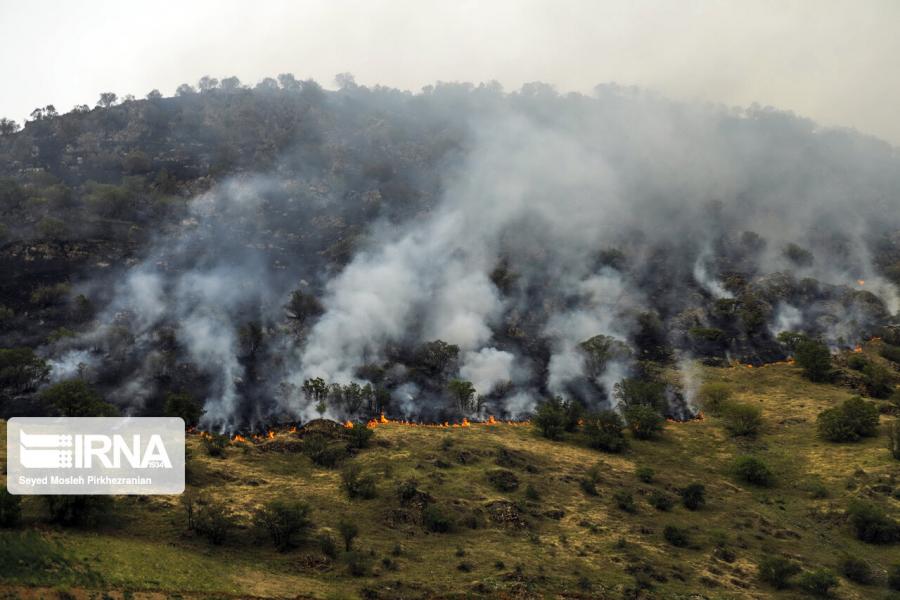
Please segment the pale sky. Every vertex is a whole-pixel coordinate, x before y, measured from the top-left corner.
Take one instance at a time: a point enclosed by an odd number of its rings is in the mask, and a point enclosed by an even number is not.
[[[310,0],[306,1],[160,0],[0,0],[0,114],[21,122],[35,107],[53,104],[62,113],[83,102],[93,106],[102,91],[143,96],[154,87],[170,96],[181,82],[193,83],[206,74],[219,78],[236,75],[246,84],[287,71],[332,88],[335,73],[352,72],[359,84],[379,84],[413,90],[436,81],[500,81],[508,91],[530,81],[545,81],[564,91],[589,91],[595,84],[609,82],[644,87],[676,99],[701,100],[743,107],[754,102],[793,111],[829,126],[851,127],[900,144],[900,0],[717,1],[563,0]]]

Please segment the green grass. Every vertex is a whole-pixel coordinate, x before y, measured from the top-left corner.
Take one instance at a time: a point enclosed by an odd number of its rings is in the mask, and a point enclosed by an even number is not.
[[[900,468],[887,451],[884,436],[852,444],[832,444],[815,437],[816,413],[852,396],[850,389],[805,382],[795,366],[780,364],[758,368],[704,369],[704,380],[727,383],[736,400],[761,407],[764,425],[757,439],[731,438],[718,418],[668,424],[661,440],[631,440],[625,454],[605,454],[587,448],[578,433],[556,443],[540,438],[530,426],[483,425],[445,430],[392,424],[378,427],[372,446],[351,459],[378,479],[378,496],[371,500],[349,500],[341,490],[340,471],[317,468],[304,456],[229,447],[221,460],[204,455],[196,436],[190,436],[195,487],[206,496],[230,503],[242,525],[223,546],[213,546],[187,532],[178,497],[119,498],[109,523],[95,531],[55,529],[45,524],[39,498],[24,499],[26,541],[1,549],[0,580],[8,586],[75,587],[102,590],[130,590],[275,597],[356,598],[367,588],[388,597],[413,597],[550,596],[563,591],[580,591],[587,597],[618,598],[639,579],[651,582],[658,597],[679,598],[700,591],[708,598],[797,597],[797,590],[776,591],[757,580],[757,561],[772,552],[789,556],[807,570],[835,567],[846,553],[871,563],[877,582],[866,588],[842,578],[837,593],[848,600],[882,596],[887,567],[900,561],[900,546],[872,546],[855,540],[842,514],[851,498],[867,497],[897,517],[899,503],[888,493]],[[250,526],[252,512],[265,501],[278,497],[303,499],[311,504],[317,532],[329,532],[337,538],[337,523],[349,517],[361,528],[355,547],[371,558],[374,572],[368,577],[351,577],[342,559],[328,560],[313,543],[283,554],[275,551],[268,539]],[[460,524],[449,534],[428,533],[420,524],[399,519],[396,486],[411,478]],[[747,453],[763,459],[777,475],[776,487],[764,489],[741,484],[730,471],[733,458]],[[692,481],[705,485],[707,502],[701,510],[690,512],[677,503],[669,513],[653,509],[647,499],[655,490],[672,495]],[[520,480],[516,491],[498,492],[485,474],[496,467],[499,449],[512,453],[514,463],[502,465]],[[514,504],[526,526],[517,527],[491,522],[488,506],[501,499]],[[589,467],[599,464],[598,496],[585,495],[579,484]],[[662,532],[670,524],[686,531],[691,544],[681,549],[667,543]],[[631,514],[617,508],[614,494],[621,490],[632,492],[638,512]],[[38,555],[48,568],[27,567],[14,558]],[[642,483],[634,474],[643,465],[656,472],[652,483]],[[735,556],[733,562],[718,560],[724,546]],[[538,493],[539,501],[527,498],[529,483]],[[381,565],[386,556],[396,561],[396,569]],[[391,555],[398,543],[403,552]]]

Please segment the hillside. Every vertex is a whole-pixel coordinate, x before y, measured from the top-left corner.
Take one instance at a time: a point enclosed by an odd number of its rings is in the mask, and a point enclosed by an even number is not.
[[[816,414],[852,396],[848,387],[809,383],[794,364],[779,363],[758,367],[700,367],[702,381],[725,382],[737,401],[762,407],[763,428],[757,439],[731,437],[716,416],[668,424],[659,440],[632,440],[621,455],[588,449],[580,432],[554,442],[541,437],[533,425],[500,423],[441,428],[388,423],[375,427],[370,446],[346,458],[338,468],[317,467],[301,450],[308,443],[309,429],[275,431],[274,439],[229,444],[221,458],[208,455],[198,434],[190,434],[189,490],[233,510],[238,524],[218,546],[189,531],[179,497],[119,497],[98,525],[78,528],[49,525],[40,498],[25,497],[23,531],[0,531],[0,579],[8,597],[87,598],[104,591],[117,598],[464,598],[808,598],[796,587],[779,592],[759,579],[757,566],[764,556],[782,556],[797,562],[806,571],[824,567],[838,574],[838,562],[848,554],[869,563],[876,579],[866,586],[842,578],[833,595],[846,599],[883,598],[888,568],[900,562],[900,545],[872,545],[856,539],[844,513],[852,499],[864,499],[900,516],[900,465],[887,450],[884,432],[856,443],[834,444],[816,436]],[[251,514],[275,497],[309,502],[313,529],[296,548],[278,553],[266,535],[252,525]],[[736,455],[753,454],[768,463],[776,478],[772,488],[758,488],[736,479],[732,467]],[[341,544],[336,527],[346,517],[359,527],[354,554],[325,555],[315,537],[330,532]],[[342,487],[342,473],[354,464],[375,479],[376,497],[350,500]],[[695,511],[685,509],[678,499],[679,490],[696,481],[706,487],[706,505]],[[447,533],[427,531],[422,508],[433,505],[452,523]],[[684,529],[687,546],[675,547],[662,534],[668,524]],[[666,512],[649,505],[655,491],[670,495],[676,503]],[[614,496],[623,490],[632,493],[637,512],[622,511]],[[596,497],[587,493],[582,481],[596,464]],[[895,419],[888,402],[882,402],[881,429]],[[309,425],[340,439],[346,428]],[[871,343],[861,353],[876,362],[878,341]],[[639,480],[637,471],[648,466],[655,473],[650,481]],[[415,486],[398,495],[402,483],[412,480]]]

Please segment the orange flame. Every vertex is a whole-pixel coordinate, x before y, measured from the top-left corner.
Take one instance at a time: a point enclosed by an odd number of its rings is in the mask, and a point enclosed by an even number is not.
[[[270,440],[275,439],[276,435],[274,431],[275,430],[269,430],[267,433],[267,438]]]
[[[351,429],[355,426],[354,425],[351,421],[348,420],[343,423],[344,428]]]
[[[853,350],[854,353],[861,353],[863,350],[861,345],[857,344]]]
[[[486,420],[486,424],[491,425],[497,424],[496,423],[496,421],[492,415],[490,416],[489,416],[487,422]]]
[[[289,433],[296,433],[297,431],[297,427],[295,426],[291,426],[290,430],[289,428]]]
[[[239,434],[237,434],[232,438],[231,442],[234,443],[246,443],[248,440],[244,437]]]
[[[861,279],[857,280],[857,284],[860,286],[864,286],[865,285],[865,281],[866,280]]]

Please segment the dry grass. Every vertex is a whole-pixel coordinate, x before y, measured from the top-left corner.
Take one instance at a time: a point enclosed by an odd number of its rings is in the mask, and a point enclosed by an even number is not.
[[[660,441],[635,441],[624,455],[603,454],[586,448],[577,436],[557,443],[543,440],[530,427],[499,425],[439,430],[388,424],[377,428],[373,446],[351,459],[378,477],[378,498],[350,501],[341,490],[339,471],[317,468],[304,456],[230,447],[224,460],[205,456],[195,435],[189,439],[197,488],[209,497],[230,503],[243,525],[224,546],[214,547],[186,532],[178,498],[120,498],[111,524],[97,531],[59,530],[43,525],[41,504],[34,498],[25,499],[26,525],[59,542],[76,568],[89,567],[108,589],[277,597],[354,598],[366,589],[387,598],[501,596],[521,598],[554,597],[566,591],[573,597],[620,598],[637,577],[651,582],[659,598],[687,597],[694,591],[711,598],[791,597],[792,592],[775,592],[757,581],[755,562],[772,552],[791,556],[806,568],[833,567],[844,551],[870,561],[882,578],[888,565],[900,562],[900,547],[874,547],[854,540],[841,514],[850,497],[866,496],[897,515],[898,501],[883,490],[895,487],[900,465],[891,459],[883,437],[856,444],[834,445],[815,438],[816,413],[850,396],[848,389],[805,382],[793,366],[781,364],[758,368],[704,369],[704,379],[727,382],[739,400],[761,406],[766,427],[755,442],[730,439],[716,418],[670,425]],[[282,555],[248,525],[253,509],[276,496],[308,500],[319,532],[333,531],[341,518],[348,517],[361,527],[357,546],[372,557],[372,577],[350,577],[342,560],[328,561],[312,543]],[[419,524],[396,521],[396,486],[410,478],[460,521],[474,518],[482,525],[474,530],[462,524],[449,534],[427,533]],[[774,489],[756,489],[737,482],[729,472],[732,458],[750,452],[769,462],[779,479]],[[676,495],[679,488],[696,481],[706,485],[707,507],[694,513],[678,505],[670,512],[659,512],[646,501],[653,489]],[[510,467],[521,483],[514,492],[500,493],[489,484],[485,472],[494,468],[501,448],[518,459]],[[491,522],[486,506],[499,499],[513,502],[528,525],[520,529]],[[693,543],[685,549],[667,545],[661,532],[670,523],[686,529]],[[588,467],[600,463],[599,496],[587,496],[578,485]],[[840,598],[872,598],[876,590],[841,580]],[[618,509],[612,495],[619,490],[632,491],[639,510],[634,515]],[[78,580],[44,572],[33,584],[52,586]],[[633,472],[643,465],[656,470],[652,484],[641,483]],[[722,540],[736,556],[731,564],[713,557]],[[538,502],[527,499],[524,490],[529,483],[540,493]],[[398,563],[395,571],[380,564],[386,556]],[[399,543],[403,552],[394,558],[391,551]],[[561,510],[561,520],[546,515]]]

